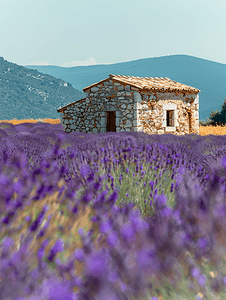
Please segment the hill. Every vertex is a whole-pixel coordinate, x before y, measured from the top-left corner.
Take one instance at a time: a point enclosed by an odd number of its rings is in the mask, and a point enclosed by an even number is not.
[[[70,83],[76,89],[82,92],[80,99],[86,95],[81,90],[90,85],[108,77],[109,74],[126,75],[144,77],[166,77],[184,84],[200,89],[199,97],[200,101],[199,112],[199,120],[206,120],[209,116],[212,110],[221,110],[221,106],[226,96],[226,64],[223,64],[187,55],[170,55],[161,57],[148,58],[119,63],[104,65],[81,66],[73,67],[45,66],[24,66],[29,69],[36,69],[40,72],[54,76]],[[67,104],[73,102],[68,99]]]
[[[58,108],[75,101],[83,97],[83,93],[73,88],[71,84],[47,74],[44,74],[36,70],[26,68],[22,66],[9,62],[2,57],[0,57],[0,114],[0,120],[9,120],[16,119],[20,120],[25,119],[32,119],[47,118],[58,119],[60,115],[56,112]]]

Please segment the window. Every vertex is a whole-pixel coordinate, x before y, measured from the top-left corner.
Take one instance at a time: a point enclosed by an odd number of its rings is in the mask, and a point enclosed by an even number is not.
[[[167,112],[167,127],[174,127],[174,111],[172,110],[168,111]]]
[[[188,112],[189,124],[189,134],[191,131],[191,114],[192,113]]]

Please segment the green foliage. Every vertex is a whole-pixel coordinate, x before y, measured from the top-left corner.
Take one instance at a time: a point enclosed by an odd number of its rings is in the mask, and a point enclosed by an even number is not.
[[[218,125],[225,125],[226,123],[226,98],[225,98],[223,103],[222,105],[221,112],[218,112],[218,109],[216,112],[214,111],[213,110],[210,114],[209,122],[210,124],[215,126]]]
[[[116,202],[116,206],[122,203],[129,203],[131,202],[138,206],[141,212],[142,216],[147,213],[153,216],[154,210],[154,201],[152,197],[149,201],[151,190],[149,183],[151,181],[155,181],[158,177],[158,183],[153,185],[153,195],[156,188],[158,190],[157,194],[160,195],[163,193],[168,197],[167,205],[173,208],[175,204],[175,192],[171,193],[170,191],[172,182],[176,185],[176,181],[171,179],[172,172],[172,168],[169,167],[164,173],[162,170],[154,170],[154,165],[152,165],[152,170],[150,167],[150,163],[143,163],[143,169],[138,171],[136,174],[136,165],[134,164],[132,165],[126,162],[123,169],[122,165],[115,169],[117,170],[111,169],[111,176],[115,178],[114,183],[114,187],[119,190],[119,197]],[[111,186],[111,179],[107,179],[103,181],[105,189],[106,185],[113,190]],[[100,175],[102,175],[106,172],[102,166],[100,166]],[[159,177],[160,171],[162,174],[161,180]],[[119,180],[122,174],[121,186]],[[145,173],[142,177],[141,172],[145,171]],[[152,200],[152,206],[150,206],[150,200]],[[125,172],[128,167],[129,173]],[[127,198],[127,193],[129,195]],[[144,185],[145,182],[146,188]]]

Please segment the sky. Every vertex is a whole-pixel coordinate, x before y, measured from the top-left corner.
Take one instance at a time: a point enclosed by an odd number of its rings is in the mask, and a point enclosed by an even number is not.
[[[189,55],[221,63],[226,64],[226,0],[113,0],[19,0],[0,0],[0,54],[5,60],[22,66],[31,65],[53,65],[65,67],[82,66],[102,64],[110,64],[135,60],[139,59],[181,54]]]

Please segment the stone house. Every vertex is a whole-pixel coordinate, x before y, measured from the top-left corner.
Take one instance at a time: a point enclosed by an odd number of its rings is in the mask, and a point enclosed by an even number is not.
[[[165,77],[141,77],[118,75],[114,75],[110,74],[109,77],[91,85],[83,89],[86,95],[86,97],[69,104],[56,111],[62,113],[60,118],[66,132],[74,131],[88,133],[130,131],[142,131],[149,134],[157,134],[172,133],[178,135],[183,135],[193,132],[199,134],[199,94],[200,90],[171,80]]]

